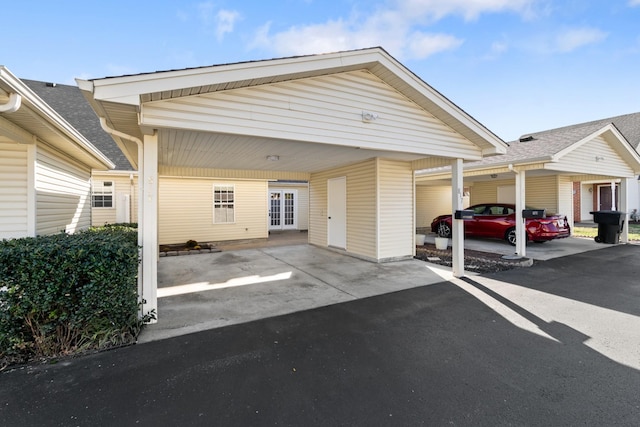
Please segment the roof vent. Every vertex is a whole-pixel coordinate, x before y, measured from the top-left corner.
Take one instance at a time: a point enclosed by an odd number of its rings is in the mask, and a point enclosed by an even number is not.
[[[534,137],[531,135],[528,135],[520,137],[519,141],[522,142],[528,142],[534,140]]]
[[[48,87],[56,87],[57,85],[58,84],[54,83],[47,82],[46,85]]]

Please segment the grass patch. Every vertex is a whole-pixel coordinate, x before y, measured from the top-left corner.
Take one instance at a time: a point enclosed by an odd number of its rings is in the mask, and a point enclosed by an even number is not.
[[[598,227],[596,226],[594,227],[574,227],[572,230],[572,235],[578,237],[585,237],[594,238],[598,233]],[[629,240],[640,241],[640,223],[629,223]]]

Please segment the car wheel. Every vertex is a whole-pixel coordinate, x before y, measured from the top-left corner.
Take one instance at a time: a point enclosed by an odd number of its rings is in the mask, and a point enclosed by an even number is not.
[[[445,222],[442,222],[438,224],[437,231],[438,236],[443,237],[447,237],[447,238],[451,236],[451,229],[450,225]]]
[[[507,240],[507,242],[513,246],[515,246],[517,237],[516,230],[515,228],[511,228],[506,231],[505,236],[505,240]]]

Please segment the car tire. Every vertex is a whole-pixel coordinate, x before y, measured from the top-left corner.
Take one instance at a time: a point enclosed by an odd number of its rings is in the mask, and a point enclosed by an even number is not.
[[[448,239],[451,235],[451,228],[449,224],[445,222],[440,222],[437,228],[437,232],[438,236],[443,237],[447,237]]]
[[[516,246],[516,229],[514,228],[509,228],[505,233],[505,240],[510,244],[513,246]]]

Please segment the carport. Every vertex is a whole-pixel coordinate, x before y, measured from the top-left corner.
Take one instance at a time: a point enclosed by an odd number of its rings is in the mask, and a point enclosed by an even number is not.
[[[640,172],[640,156],[626,139],[613,124],[590,123],[578,126],[573,126],[525,135],[517,141],[510,142],[506,155],[465,164],[463,173],[468,205],[489,202],[515,203],[516,207],[516,224],[518,236],[515,254],[526,256],[525,232],[522,211],[528,206],[566,215],[572,227],[574,223],[573,217],[575,198],[574,183],[587,182],[605,182],[620,186],[618,209],[626,214],[621,237],[622,242],[628,242],[629,182],[637,177]],[[427,227],[430,219],[451,209],[439,194],[448,189],[451,172],[448,168],[435,168],[416,172],[418,227]],[[430,211],[430,206],[435,206],[443,212]],[[440,204],[431,202],[440,199]]]
[[[462,163],[506,152],[505,143],[380,48],[214,66],[78,81],[79,86],[99,117],[102,124],[140,174],[139,232],[142,254],[141,289],[143,312],[157,311],[157,267],[159,235],[195,223],[201,224],[189,233],[206,232],[224,234],[229,239],[267,237],[266,211],[257,196],[252,199],[248,194],[262,194],[259,184],[273,180],[304,180],[309,182],[309,243],[376,263],[411,258],[415,253],[415,170],[446,166],[451,169],[453,209],[462,209]],[[464,275],[462,227],[454,223],[455,258],[454,275]],[[259,218],[252,226],[240,224],[242,210]],[[171,206],[164,204],[169,194],[186,196]],[[179,215],[163,220],[163,212],[175,207]],[[231,216],[232,220],[219,221],[218,214]],[[186,240],[190,236],[174,234]]]

